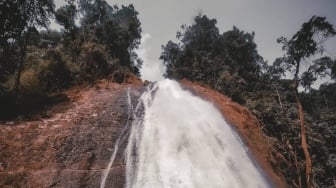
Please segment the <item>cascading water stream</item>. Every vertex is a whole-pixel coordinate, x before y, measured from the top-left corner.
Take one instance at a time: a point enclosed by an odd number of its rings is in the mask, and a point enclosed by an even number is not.
[[[126,139],[128,135],[129,125],[130,120],[136,118],[136,116],[134,113],[133,105],[132,104],[130,92],[130,88],[128,88],[127,93],[128,114],[128,119],[125,126],[124,127],[114,146],[114,149],[109,162],[107,168],[103,171],[102,178],[100,185],[100,188],[104,188],[106,183],[107,178],[110,172],[114,161],[118,151],[120,143],[121,143]]]
[[[149,86],[147,91],[143,93],[137,106],[133,111],[134,116],[132,126],[129,135],[129,139],[126,151],[126,188],[162,188],[167,187],[171,188],[188,187],[204,188],[205,187],[213,188],[234,187],[270,187],[270,185],[263,175],[262,171],[256,166],[250,158],[247,150],[234,130],[229,126],[220,113],[212,104],[192,95],[191,93],[182,89],[177,82],[169,80],[163,80],[153,85]]]

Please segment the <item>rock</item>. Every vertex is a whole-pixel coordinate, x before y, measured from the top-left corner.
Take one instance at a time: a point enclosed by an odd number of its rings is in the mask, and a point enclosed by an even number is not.
[[[57,112],[58,107],[48,110],[50,116],[44,116],[32,123],[28,120],[0,124],[2,130],[0,133],[0,154],[0,187],[99,187],[102,175],[108,164],[113,151],[107,148],[114,148],[115,143],[128,120],[127,88],[131,85],[109,83],[110,89],[103,87],[90,87],[79,93],[73,99],[68,101],[70,108]],[[111,172],[107,179],[106,187],[124,187],[125,179],[125,164],[123,155],[125,143],[120,148]],[[134,93],[139,93],[140,86],[132,86]],[[131,94],[135,102],[137,100],[135,96]],[[6,161],[7,165],[1,162]],[[103,85],[107,83],[97,83]]]

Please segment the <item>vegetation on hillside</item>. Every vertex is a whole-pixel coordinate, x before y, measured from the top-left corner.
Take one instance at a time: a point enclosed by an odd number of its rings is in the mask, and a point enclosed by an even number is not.
[[[334,27],[323,17],[314,16],[302,25],[300,29],[291,38],[281,37],[277,41],[283,45],[284,56],[276,59],[270,66],[258,52],[254,32],[245,32],[236,27],[221,34],[216,25],[217,21],[199,13],[191,25],[183,25],[177,36],[178,42],[169,41],[163,46],[160,58],[168,68],[165,77],[179,79],[184,78],[207,85],[227,95],[237,102],[247,107],[260,119],[264,129],[275,149],[271,161],[276,172],[283,175],[291,187],[331,187],[336,185],[336,95],[336,58],[326,56],[315,59],[311,58],[323,53],[323,44],[327,39],[336,35]],[[75,84],[90,83],[98,79],[106,77],[116,82],[125,82],[130,74],[138,75],[142,62],[133,51],[139,47],[141,36],[141,24],[138,18],[138,13],[132,5],[126,6],[109,5],[105,0],[66,0],[64,5],[55,11],[54,0],[18,0],[0,2],[0,119],[9,118],[30,111],[35,107],[58,100],[57,96],[62,90]],[[327,77],[334,82],[322,84],[319,89],[313,89],[311,85],[322,77]],[[52,17],[63,27],[61,31],[54,31],[47,29]],[[287,79],[284,75],[292,73],[293,79]],[[305,92],[298,92],[301,86]]]
[[[107,77],[117,82],[124,82],[130,74],[139,75],[139,69],[142,63],[133,50],[139,47],[141,36],[141,24],[138,18],[138,13],[132,5],[126,6],[109,5],[105,0],[67,0],[63,6],[55,10],[53,0],[35,0],[29,1],[19,0],[17,1],[6,1],[0,4],[1,15],[0,22],[0,118],[6,118],[29,111],[33,108],[47,102],[62,90],[72,85],[95,81],[97,79]],[[64,28],[60,31],[53,31],[48,29],[48,25],[53,17]]]
[[[289,39],[281,36],[277,41],[283,45],[284,56],[276,59],[272,66],[265,62],[257,50],[257,46],[254,40],[255,34],[242,31],[236,27],[221,34],[216,26],[216,20],[209,18],[205,15],[199,14],[194,18],[194,22],[190,26],[182,25],[182,31],[177,32],[178,43],[170,41],[162,47],[161,59],[167,67],[166,77],[178,79],[184,78],[205,84],[229,96],[235,101],[247,107],[262,121],[264,131],[269,137],[275,148],[272,159],[274,169],[285,177],[289,185],[296,187],[330,187],[335,185],[336,179],[336,145],[332,140],[336,140],[336,111],[335,100],[336,86],[335,82],[323,84],[317,91],[310,86],[318,79],[322,77],[328,77],[335,81],[335,72],[336,60],[331,57],[322,57],[315,60],[309,57],[323,53],[323,44],[327,39],[336,35],[334,27],[323,17],[313,16],[309,21],[305,22],[297,33]],[[288,80],[283,76],[289,72],[293,74],[293,79]],[[299,92],[299,87],[303,87],[306,92]]]

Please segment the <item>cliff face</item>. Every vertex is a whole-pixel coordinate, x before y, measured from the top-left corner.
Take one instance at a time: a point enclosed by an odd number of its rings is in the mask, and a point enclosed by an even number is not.
[[[140,96],[144,87],[139,81],[132,84],[118,84],[102,81],[93,86],[79,91],[75,88],[66,92],[67,96],[72,100],[52,107],[33,118],[0,123],[0,187],[96,187],[100,185],[102,174],[106,168],[113,152],[116,141],[122,133],[122,129],[132,121],[128,114],[127,91],[130,86],[131,95],[133,102]],[[227,121],[236,128],[251,151],[251,153],[273,182],[278,186],[284,186],[282,179],[272,169],[270,165],[272,153],[271,140],[264,136],[257,119],[245,108],[232,101],[219,93],[205,87],[184,81],[183,85],[194,93],[212,102],[220,109]],[[106,182],[106,187],[124,187],[125,179],[125,171],[124,150],[127,143],[127,139],[121,141],[118,152]]]

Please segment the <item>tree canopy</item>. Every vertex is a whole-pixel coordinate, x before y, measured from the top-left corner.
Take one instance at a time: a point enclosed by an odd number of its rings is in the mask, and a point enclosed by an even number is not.
[[[190,26],[182,25],[182,31],[177,32],[178,44],[170,41],[164,46],[162,46],[162,53],[160,57],[167,67],[166,77],[181,78],[186,78],[215,86],[219,83],[224,72],[228,72],[230,74],[237,74],[248,81],[257,79],[260,73],[262,58],[257,51],[257,46],[254,41],[254,33],[249,33],[242,31],[235,27],[231,30],[220,34],[216,25],[217,21],[209,18],[205,15],[199,14],[194,18],[194,22]]]
[[[327,68],[327,66],[320,66],[312,65],[307,72],[304,72],[300,77],[301,64],[309,61],[304,61],[304,60],[318,53],[323,53],[323,44],[327,39],[336,35],[336,31],[333,27],[333,25],[328,22],[325,17],[314,16],[307,22],[303,23],[299,31],[296,33],[289,39],[285,37],[281,37],[276,41],[284,46],[282,48],[285,52],[285,56],[277,60],[285,69],[294,73],[294,79],[297,88],[301,83],[305,87],[310,86],[316,79],[312,74],[312,72],[321,73],[321,70],[313,71],[314,68]],[[300,82],[303,78],[305,82]],[[319,61],[313,61],[313,65],[315,62]]]
[[[76,27],[75,22],[76,15],[77,13],[76,6],[73,4],[66,4],[61,7],[55,12],[55,16],[56,20],[59,24],[63,26],[67,33],[71,33],[75,28]]]
[[[139,70],[142,62],[133,51],[139,46],[141,37],[141,24],[138,18],[138,14],[133,5],[124,6],[110,5],[104,0],[65,0],[65,4],[55,11],[53,0],[18,0],[14,1],[0,1],[0,85],[1,89],[0,98],[3,94],[18,99],[11,99],[15,103],[25,96],[42,96],[75,83],[94,80],[111,75],[113,81],[124,82],[132,74],[139,75]],[[60,31],[50,31],[48,25],[53,17],[65,29]],[[41,31],[40,27],[47,30]]]
[[[37,26],[46,27],[49,22],[49,19],[53,13],[54,9],[54,4],[53,0],[32,0],[28,1],[24,0],[18,0],[16,1],[4,1],[0,3],[1,16],[0,19],[0,33],[1,41],[4,42],[11,38],[15,40],[18,37],[22,37],[24,31],[28,29],[29,27],[33,27]]]

